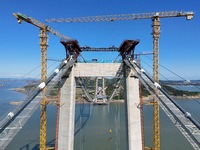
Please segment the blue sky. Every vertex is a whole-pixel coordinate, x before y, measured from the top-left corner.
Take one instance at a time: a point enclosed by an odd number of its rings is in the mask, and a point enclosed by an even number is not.
[[[183,10],[188,11],[194,11],[195,15],[191,21],[186,21],[185,17],[175,18],[161,19],[160,53],[160,64],[170,69],[186,79],[200,79],[200,71],[199,67],[200,63],[200,52],[199,48],[200,34],[200,1],[196,0],[122,0],[78,0],[74,1],[70,0],[32,0],[1,0],[0,9],[1,10],[0,17],[0,39],[1,43],[0,50],[0,77],[20,77],[32,70],[40,65],[39,29],[25,22],[19,25],[12,13],[20,12],[43,22],[48,18],[60,18],[86,16],[117,14],[142,13],[145,12],[170,11],[175,10],[179,11]],[[151,19],[146,20],[121,21],[109,22],[87,23],[48,23],[51,27],[68,36],[79,41],[80,46],[87,45],[93,47],[108,47],[114,45],[118,47],[124,39],[140,39],[140,42],[135,49],[136,53],[148,51],[152,51],[153,47],[151,34],[152,30],[151,25]],[[65,55],[64,47],[60,43],[60,39],[53,35],[49,34],[48,58],[62,59]],[[82,54],[86,60],[90,60],[93,58],[110,60],[115,59],[116,55],[110,52],[106,53],[90,53],[86,52]],[[152,65],[151,56],[150,59],[142,55],[142,63],[144,67],[148,67],[145,63]],[[170,79],[175,78],[160,67],[160,72]],[[30,76],[35,76],[40,73],[39,69]],[[48,62],[48,66],[55,66],[54,62]]]

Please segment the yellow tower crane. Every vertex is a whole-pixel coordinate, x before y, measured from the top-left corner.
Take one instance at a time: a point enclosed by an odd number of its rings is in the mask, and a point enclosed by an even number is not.
[[[39,33],[40,40],[41,58],[41,82],[45,82],[47,78],[47,61],[46,63],[47,57],[48,36],[47,33],[49,32],[59,37],[64,40],[70,40],[70,38],[62,34],[48,26],[44,24],[33,18],[21,13],[14,13],[13,15],[15,16],[20,24],[24,21],[33,25],[39,28],[40,30],[40,35]],[[46,116],[46,110],[47,104],[45,94],[45,87],[42,92],[42,96],[44,97],[40,104],[40,150],[46,150],[46,123],[47,125]]]
[[[159,51],[159,47],[160,27],[160,18],[180,17],[186,17],[187,21],[192,19],[194,14],[193,12],[177,11],[166,11],[164,12],[155,12],[149,13],[129,14],[120,14],[114,15],[94,16],[85,17],[69,18],[56,18],[46,19],[46,22],[64,22],[68,23],[73,22],[92,22],[111,21],[129,20],[148,19],[152,19],[152,28],[153,46],[153,73],[154,81],[159,83],[159,78],[158,74],[159,70],[158,66],[159,58],[159,54],[158,56]],[[154,98],[153,104],[153,108],[154,128],[154,150],[160,150],[160,123],[159,110],[159,106],[156,100]],[[157,92],[156,88],[154,92]]]

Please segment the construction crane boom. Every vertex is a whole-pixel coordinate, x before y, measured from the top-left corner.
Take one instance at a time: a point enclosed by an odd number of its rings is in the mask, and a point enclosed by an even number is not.
[[[22,23],[22,20],[27,22],[28,23],[29,23],[39,28],[47,31],[53,34],[54,35],[58,36],[59,37],[63,40],[70,40],[70,38],[53,29],[49,26],[48,26],[41,22],[35,19],[24,14],[17,12],[19,13],[13,13],[13,15],[17,18],[18,22],[18,23]]]
[[[110,21],[127,20],[145,19],[148,19],[156,17],[161,18],[177,17],[181,17],[185,16],[187,20],[191,20],[194,14],[194,13],[190,11],[187,12],[183,11],[167,11],[163,12],[157,12],[147,13],[129,14],[122,14],[112,15],[94,16],[83,17],[73,18],[54,18],[46,19],[45,22],[57,22],[59,23],[64,22],[68,23],[66,22],[95,22]]]

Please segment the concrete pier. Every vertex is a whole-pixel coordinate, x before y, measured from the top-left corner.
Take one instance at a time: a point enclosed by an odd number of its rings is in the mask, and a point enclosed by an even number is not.
[[[70,75],[67,79],[63,85],[61,89],[60,106],[59,122],[58,137],[58,150],[73,150],[74,148],[74,128],[75,110],[75,81],[73,68]]]
[[[142,150],[142,141],[141,122],[140,109],[139,102],[140,104],[139,91],[139,79],[134,76],[133,72],[130,72],[127,77],[126,80],[126,101],[125,99],[126,105],[125,103],[127,114],[127,130],[128,146],[128,150]]]

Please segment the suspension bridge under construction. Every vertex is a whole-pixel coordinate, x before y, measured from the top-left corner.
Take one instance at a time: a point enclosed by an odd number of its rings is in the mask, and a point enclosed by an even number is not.
[[[18,23],[24,21],[33,25],[40,29],[41,66],[41,81],[36,88],[23,102],[23,103],[7,114],[4,119],[0,121],[0,149],[5,149],[7,146],[17,134],[39,106],[40,106],[40,149],[43,150],[49,149],[64,150],[74,150],[74,137],[76,89],[77,82],[87,97],[88,103],[102,105],[106,105],[110,102],[120,86],[123,85],[124,89],[125,97],[124,101],[125,105],[125,113],[126,143],[124,149],[129,150],[142,150],[147,149],[160,150],[160,133],[159,108],[162,108],[163,110],[175,126],[179,129],[182,134],[189,142],[195,150],[200,150],[200,124],[191,114],[183,108],[168,94],[163,89],[159,82],[158,60],[160,28],[160,18],[177,17],[184,17],[188,20],[192,19],[193,15],[193,12],[181,12],[173,11],[171,12],[163,12],[121,15],[100,16],[47,20],[45,21],[60,22],[82,22],[105,21],[125,20],[148,19],[152,19],[153,52],[152,52],[154,60],[153,69],[153,77],[149,76],[136,59],[134,52],[135,48],[141,41],[129,39],[122,41],[119,47],[101,48],[81,47],[77,41],[63,35],[57,31],[31,17],[20,13],[15,13],[14,16],[18,19]],[[146,147],[144,142],[142,107],[143,104],[141,96],[141,84],[146,88],[153,97],[152,106],[153,104],[154,147],[150,148]],[[61,38],[61,42],[66,50],[66,57],[54,71],[51,75],[47,77],[47,64],[46,66],[47,43],[48,40],[47,31]],[[56,135],[55,146],[50,148],[46,147],[47,126],[46,117],[47,110],[46,108],[48,104],[47,100],[47,96],[57,84],[59,87],[59,91],[58,100],[56,101],[57,107]],[[83,63],[76,60],[81,54],[82,51],[113,51],[118,52],[121,58],[120,62],[116,61],[108,62],[98,62],[96,59],[89,63],[83,59]],[[96,77],[95,88],[95,93],[93,98],[86,88],[86,87],[82,81],[84,77]],[[116,78],[113,91],[109,98],[106,95],[104,77],[111,77]]]

